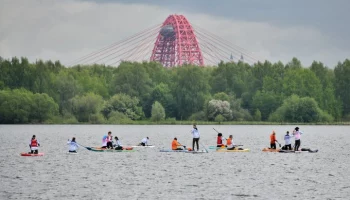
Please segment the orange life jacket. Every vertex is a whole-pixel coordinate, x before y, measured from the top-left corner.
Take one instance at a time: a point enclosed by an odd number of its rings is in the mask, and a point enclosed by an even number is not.
[[[227,146],[231,145],[232,144],[232,140],[233,139],[229,138],[227,140]]]
[[[36,139],[32,139],[31,142],[31,147],[38,147],[38,143]]]
[[[176,150],[178,147],[179,146],[181,145],[176,141],[178,140],[173,140],[172,143],[172,150]]]
[[[276,139],[275,135],[273,134],[271,134],[270,137],[270,143],[273,144],[275,143]]]

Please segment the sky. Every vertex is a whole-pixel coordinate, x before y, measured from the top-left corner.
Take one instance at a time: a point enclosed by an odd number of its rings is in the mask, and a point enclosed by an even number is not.
[[[31,62],[37,59],[50,60],[60,60],[63,65],[90,53],[162,22],[171,14],[183,14],[190,22],[212,33],[252,52],[258,57],[274,62],[281,61],[286,64],[294,57],[300,59],[303,65],[307,67],[315,60],[323,62],[330,68],[350,57],[350,26],[348,25],[350,1],[346,0],[310,0],[306,1],[301,0],[186,0],[81,0],[0,0],[0,56],[4,58],[19,57],[27,57]]]

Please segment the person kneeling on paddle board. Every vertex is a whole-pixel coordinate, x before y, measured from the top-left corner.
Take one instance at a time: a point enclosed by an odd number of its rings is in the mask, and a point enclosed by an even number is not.
[[[74,136],[70,142],[69,138],[67,143],[69,146],[69,152],[72,153],[77,153],[78,145],[76,142],[76,140]]]
[[[276,141],[279,142],[276,140],[275,131],[273,131],[273,132],[270,136],[270,148],[272,149],[276,149]]]
[[[200,134],[195,124],[194,123],[193,128],[191,132],[193,136],[192,147],[193,152],[194,150],[195,142],[197,146],[197,151],[199,151],[199,144]]]
[[[172,142],[172,150],[184,150],[180,147],[182,146],[184,145],[182,145],[178,142],[176,136]],[[185,146],[184,147],[185,149]]]
[[[118,137],[116,136],[115,138],[116,142],[115,140],[115,144],[114,147],[115,145],[115,150],[123,150],[123,148],[120,141]]]
[[[40,145],[39,141],[37,140],[35,135],[33,135],[31,140],[29,144],[29,146],[31,150],[30,154],[31,152],[31,154],[35,153],[33,154],[38,154],[38,148]]]
[[[291,138],[294,136],[289,135],[289,131],[287,131],[285,137],[284,135],[285,144],[283,148],[282,146],[282,150],[292,150],[291,142]]]
[[[144,138],[142,139],[140,144],[138,145],[143,146],[148,146],[149,144],[148,145],[149,141],[149,137]]]
[[[217,147],[221,147],[225,146],[223,143],[222,137],[222,133],[218,133],[217,140]]]

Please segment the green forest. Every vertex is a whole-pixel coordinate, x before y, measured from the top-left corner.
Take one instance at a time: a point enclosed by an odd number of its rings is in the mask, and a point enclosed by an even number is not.
[[[46,123],[51,124],[74,124],[78,123],[99,124],[177,123],[179,121],[226,123],[244,122],[251,123],[259,122],[264,123],[333,123],[350,121],[350,59],[339,63],[330,69],[321,62],[314,61],[311,66],[303,66],[296,57],[286,64],[281,62],[273,63],[267,61],[251,65],[241,62],[220,63],[216,66],[201,67],[186,65],[181,67],[165,68],[158,63],[148,62],[139,63],[133,62],[123,62],[117,67],[98,65],[79,65],[71,67],[65,67],[58,61],[38,61],[31,63],[25,58],[4,59],[0,57],[0,124],[7,124]]]

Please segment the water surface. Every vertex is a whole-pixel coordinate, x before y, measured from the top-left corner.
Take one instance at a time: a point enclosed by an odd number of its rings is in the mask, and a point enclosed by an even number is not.
[[[293,130],[294,126],[250,126],[244,125],[198,126],[201,133],[201,144],[212,145],[216,143],[216,133],[213,127],[223,133],[225,137],[232,133],[235,144],[243,144],[252,151],[248,153],[218,153],[211,151],[207,154],[169,153],[162,153],[158,151],[163,148],[170,148],[173,137],[177,137],[180,143],[191,146],[191,126],[173,125],[0,125],[1,152],[0,157],[0,199],[136,199],[281,199],[349,199],[350,191],[350,162],[349,141],[350,126],[299,126],[303,132],[301,147],[308,147],[314,149],[319,149],[319,153],[312,154],[308,153],[293,154],[271,153],[261,152],[261,149],[268,146],[270,133],[275,130],[277,134],[277,139],[282,142],[284,132]],[[68,148],[66,144],[67,139],[75,136],[80,144],[87,146],[100,146],[102,137],[111,129],[113,136],[118,136],[124,145],[135,145],[144,137],[149,136],[151,142],[157,148],[142,149],[129,153],[91,152],[81,147],[78,155],[70,155],[66,154]],[[21,157],[18,153],[29,151],[28,143],[34,133],[42,145],[40,151],[46,154],[42,157]]]

